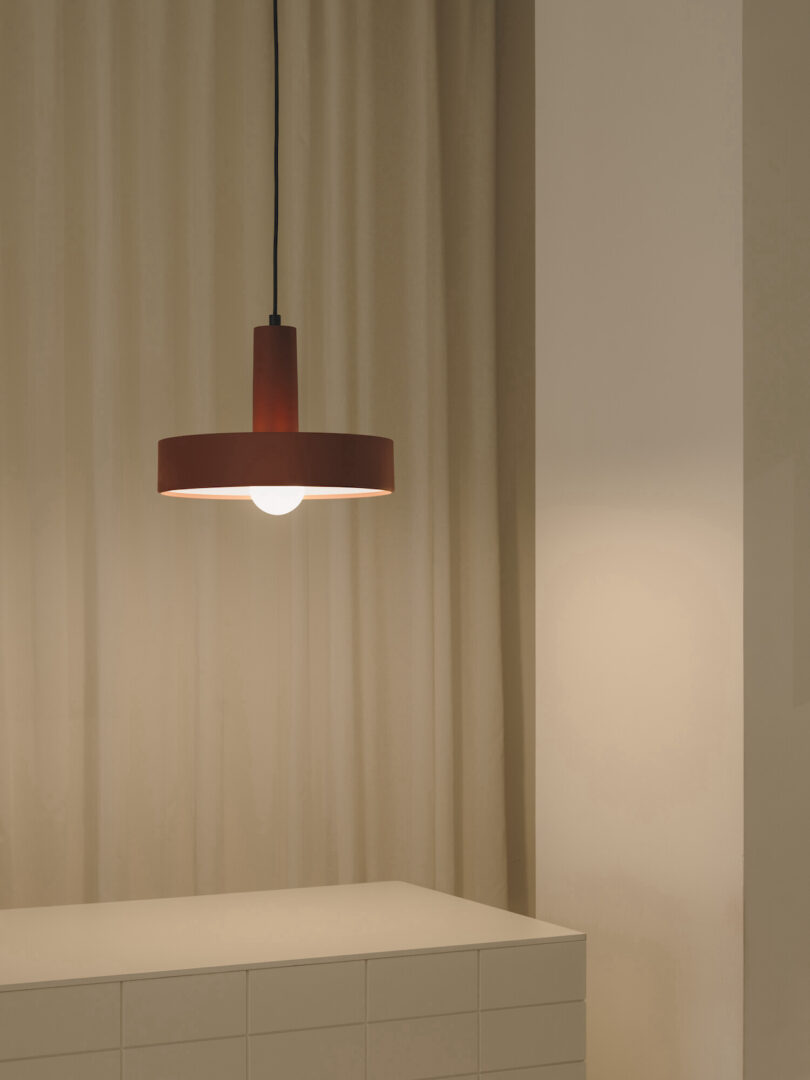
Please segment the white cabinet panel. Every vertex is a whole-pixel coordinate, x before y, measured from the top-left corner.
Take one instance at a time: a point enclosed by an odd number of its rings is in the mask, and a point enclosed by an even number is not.
[[[478,952],[464,951],[368,960],[369,1021],[384,1020],[466,1012],[478,1009]]]
[[[246,1032],[246,973],[241,971],[128,981],[123,985],[123,1040],[125,1047],[240,1035]]]
[[[365,963],[360,961],[338,963],[314,964],[258,970],[249,972],[250,1032],[257,1033],[361,1023],[365,1020]]]
[[[0,992],[0,1060],[61,1054],[118,1047],[120,1035],[120,985],[118,982]]]
[[[157,1046],[138,1047],[124,1051],[124,1080],[246,1080],[246,1039],[242,1037]]]
[[[63,1056],[33,1058],[25,1060],[0,1063],[0,1080],[120,1080],[121,1072],[121,1057],[119,1049],[99,1052],[71,1054]]]
[[[338,1027],[250,1036],[250,1080],[364,1080],[365,1027],[360,1025]]]
[[[483,1072],[582,1060],[585,1056],[585,1003],[577,1003],[501,1009],[481,1012],[481,1068]]]
[[[586,1080],[585,1063],[581,1062],[534,1067],[523,1069],[512,1069],[504,1071],[481,1073],[482,1080]]]
[[[428,1080],[435,1077],[461,1075],[476,1071],[478,1059],[478,1013],[465,1014],[375,1023],[368,1026],[368,1065],[367,1080]]]
[[[481,950],[481,1007],[485,1009],[582,1000],[585,996],[585,944],[582,940],[566,943],[554,943]]]

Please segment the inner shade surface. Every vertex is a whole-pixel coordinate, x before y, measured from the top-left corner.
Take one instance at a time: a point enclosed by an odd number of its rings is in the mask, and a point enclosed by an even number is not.
[[[192,488],[162,491],[163,495],[187,498],[210,499],[238,499],[247,500],[251,499],[250,486],[229,486],[227,487],[214,487]],[[377,496],[390,494],[389,490],[365,488],[291,485],[304,488],[304,499],[341,499]],[[279,488],[285,485],[271,485]]]

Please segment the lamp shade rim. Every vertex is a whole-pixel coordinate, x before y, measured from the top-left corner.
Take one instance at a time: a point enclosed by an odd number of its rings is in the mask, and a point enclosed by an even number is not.
[[[161,494],[195,498],[245,499],[250,497],[247,490],[251,487],[296,486],[309,489],[304,498],[354,498],[394,492],[393,440],[379,436],[321,432],[279,431],[252,431],[176,436],[161,439],[158,444],[158,490]]]

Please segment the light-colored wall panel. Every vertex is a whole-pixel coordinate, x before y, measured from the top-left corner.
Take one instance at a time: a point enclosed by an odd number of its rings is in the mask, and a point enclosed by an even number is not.
[[[582,1003],[565,1004],[494,1010],[481,1013],[481,1071],[506,1070],[530,1066],[577,1061],[585,1058],[585,1009]]]
[[[120,1032],[120,983],[101,983],[88,985],[0,992],[0,1060],[105,1049],[119,1046]]]
[[[373,959],[368,962],[368,1016],[371,1021],[465,1012],[478,1009],[478,955],[476,951],[433,954],[418,956]]]
[[[536,7],[537,341],[536,449],[537,813],[537,914],[588,932],[588,1060],[593,1080],[740,1080],[742,1069],[743,636],[742,629],[742,0],[575,0],[538,0]]]
[[[481,1007],[486,1009],[580,1000],[585,998],[585,942],[571,942],[481,950]]]
[[[242,1038],[212,1039],[198,1042],[133,1048],[124,1051],[124,1080],[243,1080],[246,1074],[246,1040]]]
[[[123,983],[123,1041],[125,1046],[132,1046],[239,1035],[246,1032],[246,973],[242,971],[139,980]]]
[[[476,1069],[478,1056],[478,1015],[473,1013],[369,1024],[368,1032],[368,1063],[367,1080],[427,1080],[432,1077],[468,1072]]]
[[[92,1053],[83,1053],[0,1063],[0,1080],[121,1080],[121,1055],[119,1049]]]
[[[746,1080],[803,1080],[810,1075],[810,858],[807,853],[810,815],[810,432],[810,148],[807,117],[810,98],[810,5],[804,0],[744,0],[744,29],[745,489],[745,793],[745,1072]]]
[[[249,1041],[250,1080],[322,1080],[328,1076],[331,1080],[365,1080],[365,1026],[358,1025],[250,1036]]]
[[[344,963],[312,964],[252,971],[248,973],[249,993],[250,1031],[256,1033],[318,1027],[325,1027],[364,1022],[365,1016],[365,961],[354,961]]]

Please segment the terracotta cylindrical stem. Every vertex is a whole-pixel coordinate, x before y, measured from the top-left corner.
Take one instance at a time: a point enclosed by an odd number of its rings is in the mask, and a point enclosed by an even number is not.
[[[253,431],[258,432],[298,432],[298,396],[296,328],[284,325],[262,325],[254,328],[253,403]]]

